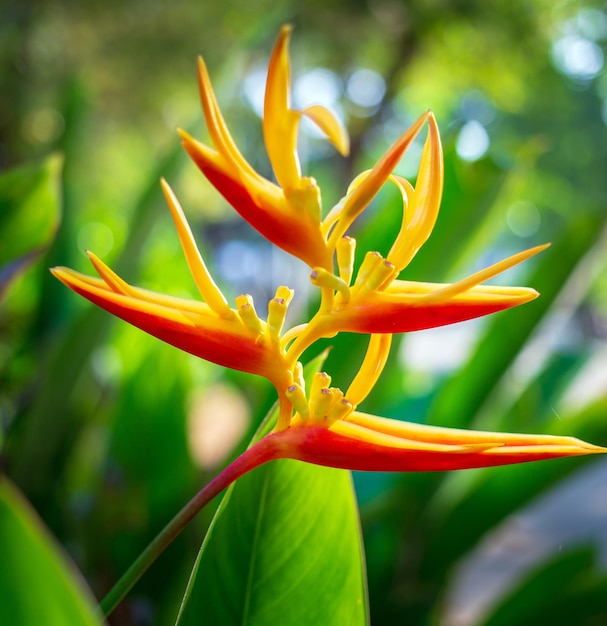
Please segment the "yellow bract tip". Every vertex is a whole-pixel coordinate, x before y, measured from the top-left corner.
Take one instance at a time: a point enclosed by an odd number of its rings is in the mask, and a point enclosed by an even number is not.
[[[541,252],[550,246],[550,244],[543,244],[520,252],[509,257],[471,275],[457,282],[430,293],[424,297],[424,302],[428,303],[432,301],[445,301],[465,292],[486,281]],[[536,298],[538,294],[531,289],[527,289],[530,296],[534,293]]]
[[[229,306],[225,297],[214,281],[198,249],[191,229],[181,206],[169,184],[162,177],[161,182],[162,190],[174,221],[179,239],[191,274],[201,296],[213,311],[227,319],[233,317],[233,313]]]
[[[350,149],[350,144],[349,137],[346,130],[333,113],[325,107],[320,105],[313,105],[304,109],[302,113],[316,124],[327,136],[330,141],[342,156],[348,156]]]

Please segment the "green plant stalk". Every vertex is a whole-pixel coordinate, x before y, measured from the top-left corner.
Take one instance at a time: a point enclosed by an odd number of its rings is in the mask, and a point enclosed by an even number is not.
[[[267,462],[274,460],[280,456],[270,440],[264,438],[247,450],[229,465],[195,495],[164,528],[138,557],[100,603],[101,610],[106,617],[112,612],[155,560],[197,514],[202,508],[244,474]]]

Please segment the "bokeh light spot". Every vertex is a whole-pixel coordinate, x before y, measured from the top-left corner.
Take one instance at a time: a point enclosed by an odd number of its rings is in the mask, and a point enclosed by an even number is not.
[[[188,441],[191,455],[196,465],[204,469],[212,469],[222,462],[242,438],[247,431],[250,420],[250,413],[246,402],[240,393],[234,387],[219,383],[213,385],[201,393],[194,394],[190,403],[190,410],[188,416]]]
[[[325,68],[314,68],[299,76],[295,81],[293,87],[293,99],[296,108],[303,108],[313,104],[319,104],[331,108],[338,102],[342,92],[341,80],[337,74]]]
[[[261,262],[262,260],[258,246],[242,240],[231,240],[218,247],[216,261],[219,273],[228,281],[234,281],[246,278],[252,278],[256,276],[262,271]]]
[[[50,108],[45,108],[34,111],[25,117],[24,124],[24,133],[26,137],[30,142],[43,144],[52,142],[59,138],[63,133],[65,126],[64,118],[57,110]]]
[[[583,37],[576,35],[567,35],[554,42],[552,50],[552,55],[555,65],[560,72],[572,78],[582,80],[589,80],[598,75],[602,68],[604,63],[604,56],[600,47],[592,41]]]
[[[83,253],[88,250],[94,251],[96,255],[103,257],[109,253],[112,249],[114,244],[114,236],[112,231],[106,224],[99,222],[91,222],[82,226],[78,232],[77,237],[78,247]]]
[[[243,82],[243,89],[245,98],[252,110],[261,118],[263,113],[266,79],[267,71],[265,67],[258,67],[248,73]]]
[[[386,87],[383,77],[373,70],[365,69],[358,69],[352,73],[347,82],[346,91],[348,97],[355,105],[365,108],[372,108],[378,106],[385,95]]]
[[[484,126],[475,120],[472,120],[463,125],[457,137],[456,148],[457,153],[461,159],[471,162],[476,161],[486,154],[490,144],[489,136]]]
[[[539,210],[533,203],[525,201],[520,201],[513,204],[508,208],[506,216],[507,224],[511,231],[516,235],[520,237],[528,237],[533,235],[539,230],[541,223],[541,218]]]

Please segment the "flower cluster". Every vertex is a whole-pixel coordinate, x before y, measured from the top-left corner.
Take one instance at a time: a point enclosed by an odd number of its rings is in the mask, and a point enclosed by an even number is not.
[[[203,111],[213,146],[207,146],[180,130],[183,147],[209,181],[250,225],[269,241],[310,265],[310,280],[320,291],[320,307],[308,322],[283,331],[287,310],[294,294],[287,286],[280,286],[268,304],[267,320],[258,317],[251,295],[240,295],[231,307],[210,274],[200,254],[180,204],[166,181],[161,183],[189,267],[203,302],[184,300],[129,286],[97,257],[88,253],[99,278],[92,278],[66,268],[54,268],[52,273],[70,288],[115,315],[177,348],[218,364],[265,377],[275,386],[279,401],[279,415],[274,430],[258,443],[257,464],[276,458],[292,458],[323,465],[352,469],[409,471],[453,469],[497,465],[540,459],[604,452],[602,448],[568,437],[510,434],[457,430],[414,424],[367,415],[356,410],[373,387],[385,366],[393,334],[430,328],[479,317],[528,302],[539,295],[530,288],[487,286],[483,282],[543,250],[543,246],[529,249],[452,284],[403,281],[397,278],[427,240],[437,219],[443,184],[443,156],[437,123],[431,111],[423,114],[389,149],[372,169],[362,173],[352,182],[344,197],[323,217],[320,189],[314,179],[302,174],[297,151],[298,124],[304,115],[317,125],[341,154],[348,155],[349,138],[334,115],[319,104],[298,111],[290,105],[289,27],[283,27],[270,59],[264,107],[263,136],[276,183],[263,177],[254,170],[239,151],[220,112],[203,59],[199,60],[198,75]],[[329,374],[318,372],[307,390],[300,360],[304,351],[320,338],[331,338],[341,332],[368,334],[370,342],[359,371],[346,392],[332,386]],[[402,224],[386,257],[369,250],[357,269],[354,262],[356,241],[346,233],[386,182],[394,183],[402,197],[403,211]],[[392,172],[404,153],[425,125],[427,133],[415,186]]]

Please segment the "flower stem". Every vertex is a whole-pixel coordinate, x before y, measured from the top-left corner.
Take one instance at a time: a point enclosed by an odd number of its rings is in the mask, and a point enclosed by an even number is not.
[[[261,465],[278,457],[270,441],[264,438],[246,451],[236,459],[195,495],[164,528],[138,557],[100,603],[100,607],[104,615],[108,616],[116,607],[155,560],[197,514],[200,510],[222,491],[244,474]]]

